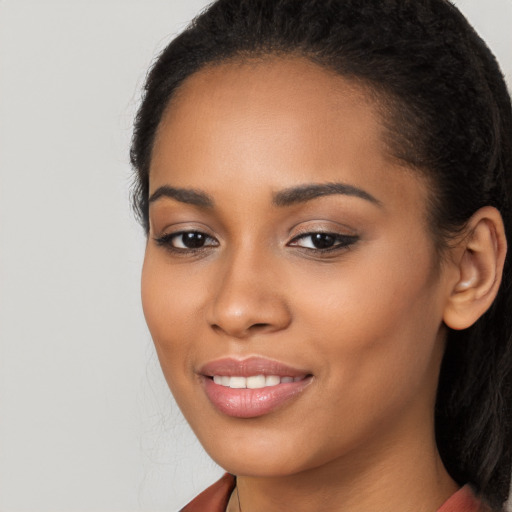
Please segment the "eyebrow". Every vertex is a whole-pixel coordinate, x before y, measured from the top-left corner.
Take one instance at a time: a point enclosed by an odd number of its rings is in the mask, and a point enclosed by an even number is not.
[[[274,194],[273,201],[274,206],[284,207],[306,202],[315,199],[319,197],[338,194],[356,197],[366,200],[382,208],[382,203],[369,193],[357,187],[342,183],[326,183],[324,184],[307,184],[282,190]],[[149,203],[155,202],[163,197],[171,198],[180,202],[206,208],[213,208],[215,204],[213,198],[204,192],[198,190],[185,188],[173,187],[166,185],[158,188],[149,198]]]
[[[319,197],[338,194],[356,197],[366,200],[380,207],[383,206],[381,202],[369,193],[361,189],[354,186],[342,183],[326,183],[324,184],[308,184],[283,190],[274,195],[273,202],[274,206],[284,207],[313,200]]]
[[[213,208],[214,202],[211,196],[201,191],[190,189],[167,186],[160,186],[149,198],[149,203],[153,203],[163,197],[171,198],[180,202],[206,208]]]

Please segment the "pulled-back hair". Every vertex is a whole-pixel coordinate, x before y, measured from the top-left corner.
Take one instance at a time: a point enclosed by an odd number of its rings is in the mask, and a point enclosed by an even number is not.
[[[137,116],[130,158],[135,169],[134,207],[144,228],[148,232],[149,171],[155,135],[165,109],[182,82],[202,67],[228,60],[285,55],[302,56],[342,75],[359,81],[374,92],[387,116],[384,120],[390,152],[408,166],[427,177],[430,185],[430,227],[440,255],[455,234],[460,232],[474,212],[487,204],[496,207],[502,214],[508,239],[512,232],[511,202],[512,184],[512,112],[509,94],[495,58],[458,10],[446,0],[257,0],[217,0],[162,52],[148,75],[144,97]],[[502,286],[492,307],[470,328],[460,331],[448,330],[436,405],[436,435],[440,454],[451,476],[460,484],[468,482],[495,507],[500,507],[508,495],[512,452],[512,290],[511,253],[506,258]]]

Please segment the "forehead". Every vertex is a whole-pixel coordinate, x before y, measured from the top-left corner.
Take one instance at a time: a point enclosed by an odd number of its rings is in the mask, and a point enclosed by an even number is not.
[[[346,109],[350,103],[363,103],[370,107],[374,106],[374,96],[368,86],[364,86],[362,81],[345,77],[327,68],[302,57],[290,55],[291,56],[267,56],[242,59],[236,58],[208,65],[188,77],[176,91],[167,112],[171,117],[175,106],[179,106],[184,98],[200,100],[203,107],[212,101],[236,104],[242,101],[248,108],[255,107],[261,112],[263,106],[259,102],[263,101],[271,111],[296,108],[299,103],[304,110],[315,111]]]
[[[204,68],[188,78],[174,96],[161,121],[155,142],[150,175],[150,191],[171,180],[173,185],[206,188],[213,192],[227,183],[243,180],[249,189],[266,185],[273,190],[306,182],[346,181],[361,188],[390,186],[392,168],[397,168],[395,179],[405,171],[389,154],[375,96],[369,88],[354,80],[350,80],[303,58],[295,57],[267,57],[261,59],[230,61]]]
[[[265,57],[260,59],[240,60],[232,60],[205,67],[187,78],[175,92],[162,118],[161,127],[181,116],[186,116],[199,110],[206,114],[220,114],[225,122],[229,121],[231,115],[235,114],[238,119],[252,117],[255,122],[255,117],[264,122],[272,117],[274,122],[277,116],[296,122],[302,116],[304,121],[310,125],[319,120],[324,123],[329,120],[334,122],[339,115],[347,117],[355,114],[364,121],[376,128],[379,123],[375,101],[370,89],[359,81],[348,79],[304,58],[296,57]]]

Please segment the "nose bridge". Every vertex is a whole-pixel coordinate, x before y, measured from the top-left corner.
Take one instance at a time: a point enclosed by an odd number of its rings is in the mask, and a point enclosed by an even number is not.
[[[241,338],[249,336],[252,332],[271,332],[285,328],[289,323],[291,317],[283,290],[279,286],[277,277],[278,273],[271,251],[257,251],[253,244],[246,245],[231,249],[220,266],[216,281],[216,288],[210,308],[210,315],[209,322],[212,327],[234,337]]]

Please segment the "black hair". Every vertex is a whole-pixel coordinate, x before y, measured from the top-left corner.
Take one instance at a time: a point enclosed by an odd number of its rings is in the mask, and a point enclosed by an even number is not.
[[[143,100],[136,118],[130,159],[135,170],[134,207],[144,228],[148,232],[149,171],[154,140],[163,112],[184,80],[201,68],[228,60],[279,55],[292,55],[307,58],[348,78],[354,78],[375,92],[381,104],[392,116],[384,121],[388,135],[388,146],[395,157],[427,177],[431,186],[430,225],[437,244],[442,248],[454,234],[460,232],[474,212],[487,204],[496,207],[502,214],[508,239],[512,231],[512,109],[506,85],[494,56],[458,10],[446,0],[254,0],[218,0],[212,4],[164,49],[148,74]],[[512,290],[511,255],[506,258],[502,285],[492,306],[472,327],[461,331],[448,330],[436,405],[436,435],[440,453],[449,473],[460,484],[469,483],[497,509],[508,496],[512,453]]]

